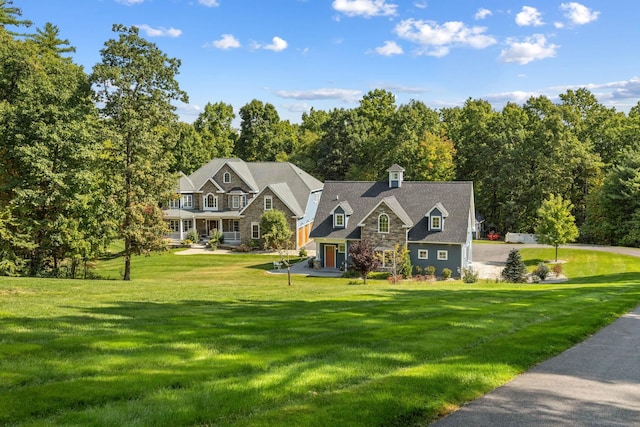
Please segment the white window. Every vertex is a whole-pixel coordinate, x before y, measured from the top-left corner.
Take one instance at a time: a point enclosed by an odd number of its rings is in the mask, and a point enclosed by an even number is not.
[[[169,220],[169,230],[170,228],[171,232],[178,233],[180,232],[180,227],[179,220]]]
[[[251,238],[254,239],[260,239],[260,228],[259,223],[255,222],[252,222],[251,225]]]
[[[231,176],[229,172],[225,172],[223,175],[223,183],[230,183],[231,181]]]
[[[431,219],[431,229],[433,230],[437,230],[441,229],[441,217],[439,216],[432,216]]]
[[[344,227],[344,214],[341,214],[338,213],[334,214],[334,227]]]
[[[170,208],[174,208],[176,209],[180,207],[180,199],[171,199],[169,202],[169,206]]]
[[[381,214],[378,218],[378,232],[381,233],[388,233],[389,231],[389,216],[386,214]]]
[[[272,210],[273,208],[273,203],[272,196],[268,195],[269,196],[264,196],[264,210],[267,211]]]
[[[247,204],[247,197],[246,195],[242,195],[241,198],[241,207],[244,208]]]
[[[392,172],[391,175],[391,180],[395,181],[399,180],[399,173],[397,172]]]
[[[238,209],[240,206],[240,196],[236,195],[232,196],[232,208],[234,209]]]
[[[419,249],[418,252],[418,259],[428,259],[428,250],[424,249]]]
[[[182,207],[188,209],[193,208],[193,196],[189,194],[187,195],[183,195],[182,198]]]
[[[210,193],[203,197],[203,203],[204,209],[215,210],[217,210],[218,206],[218,197]]]
[[[343,243],[338,245],[338,252],[341,253],[345,253],[346,251],[346,244]]]
[[[183,220],[183,232],[187,232],[193,228],[193,221],[189,219],[190,220]]]
[[[437,259],[440,260],[448,260],[448,251],[446,250],[438,250],[437,255]]]

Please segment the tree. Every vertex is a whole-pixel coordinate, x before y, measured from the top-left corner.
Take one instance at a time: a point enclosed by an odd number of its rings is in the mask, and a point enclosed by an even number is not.
[[[241,132],[235,148],[236,155],[246,161],[275,161],[278,155],[291,153],[294,144],[295,132],[290,132],[291,125],[287,122],[281,123],[278,113],[274,106],[269,103],[265,104],[255,99],[240,109],[239,113],[241,120]]]
[[[95,239],[95,230],[89,226],[89,218],[94,212],[84,208],[86,200],[95,200],[94,169],[97,151],[96,142],[97,116],[88,79],[82,68],[48,50],[41,50],[33,40],[15,40],[0,28],[0,130],[0,199],[13,218],[14,230],[30,242],[30,248],[27,252],[24,247],[14,247],[14,251],[27,261],[30,275],[57,274],[61,263],[75,253],[80,246],[98,247],[87,242]]]
[[[24,34],[13,32],[6,29],[6,26],[21,26],[28,27],[32,25],[32,22],[28,20],[24,20],[19,18],[22,14],[21,9],[13,6],[13,0],[0,0],[0,28],[4,29],[9,35],[14,36],[23,36]]]
[[[551,194],[548,199],[544,201],[538,211],[538,224],[535,231],[537,235],[537,239],[539,243],[552,245],[555,249],[555,261],[558,262],[558,246],[575,241],[579,234],[578,229],[575,223],[575,219],[571,213],[573,207],[569,200],[564,200],[561,196]]]
[[[515,283],[521,283],[525,281],[525,276],[527,271],[526,266],[522,260],[521,253],[516,249],[512,249],[509,253],[506,263],[505,267],[501,273],[502,277],[508,282]]]
[[[137,28],[114,24],[113,31],[119,33],[118,39],[108,40],[101,52],[102,62],[95,66],[91,78],[95,92],[95,100],[101,107],[100,112],[108,132],[108,137],[104,142],[104,162],[111,180],[111,201],[117,206],[119,221],[119,234],[124,240],[124,280],[131,280],[131,256],[162,248],[164,243],[160,237],[166,228],[159,205],[162,200],[168,200],[175,184],[175,176],[169,172],[170,154],[166,143],[167,125],[178,121],[171,100],[187,101],[187,94],[180,89],[175,78],[181,65],[178,59],[168,57],[154,44],[140,37]]]
[[[214,158],[225,158],[230,157],[233,153],[236,142],[238,139],[238,132],[232,127],[232,123],[236,116],[233,111],[233,107],[229,104],[219,102],[213,104],[207,102],[202,113],[200,113],[193,126],[200,136],[201,140],[201,153],[197,153],[197,157],[203,157],[206,159],[197,167],[199,167]]]
[[[71,46],[68,39],[63,40],[59,38],[59,28],[48,21],[43,29],[37,28],[36,33],[32,37],[35,43],[42,49],[53,53],[59,56],[64,53],[70,53],[76,51],[75,47]]]
[[[361,275],[366,286],[367,281],[367,277],[369,273],[378,269],[380,265],[380,260],[369,241],[365,240],[352,242],[349,246],[350,267]]]
[[[281,211],[274,209],[265,212],[261,217],[259,223],[262,237],[264,241],[264,248],[279,252],[281,262],[285,262],[284,257],[285,252],[288,253],[288,250],[291,246],[291,240],[293,233],[288,224],[285,214]],[[290,275],[290,264],[288,258],[286,262],[288,273],[288,283],[291,284]]]

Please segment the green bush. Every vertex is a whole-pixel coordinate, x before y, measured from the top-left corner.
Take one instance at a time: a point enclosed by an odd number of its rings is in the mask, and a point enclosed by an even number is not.
[[[436,267],[434,266],[428,266],[424,269],[425,275],[430,276],[434,276],[436,272]]]
[[[544,281],[548,276],[550,271],[549,267],[544,263],[539,263],[537,267],[533,272],[534,275],[540,278],[540,280]]]
[[[308,256],[307,251],[303,246],[299,251],[299,257],[302,258],[306,258]]]
[[[478,281],[478,273],[474,272],[472,268],[464,268],[463,270],[462,279],[464,283],[474,283]]]
[[[199,241],[199,237],[198,233],[196,229],[190,229],[187,233],[185,237],[185,240],[189,240],[193,243],[197,243]]]
[[[452,270],[451,270],[448,268],[444,268],[442,271],[442,276],[444,280],[446,280],[450,278],[452,274]]]

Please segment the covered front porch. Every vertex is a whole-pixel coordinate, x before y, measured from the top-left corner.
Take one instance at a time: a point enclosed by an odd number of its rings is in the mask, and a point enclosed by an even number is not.
[[[241,243],[240,222],[240,216],[235,212],[225,212],[193,211],[182,210],[178,212],[168,211],[164,218],[168,223],[170,231],[168,237],[172,240],[181,242],[185,239],[188,232],[195,229],[197,231],[200,241],[208,241],[211,231],[217,230],[222,233],[224,243],[234,245]]]

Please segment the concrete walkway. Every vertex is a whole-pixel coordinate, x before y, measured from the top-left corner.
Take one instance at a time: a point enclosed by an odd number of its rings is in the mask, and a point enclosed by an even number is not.
[[[513,426],[523,427],[556,426],[640,426],[640,306],[633,311],[623,316],[585,341],[557,356],[542,363],[505,385],[463,407],[450,415],[432,424],[436,427],[490,426],[494,427]]]

